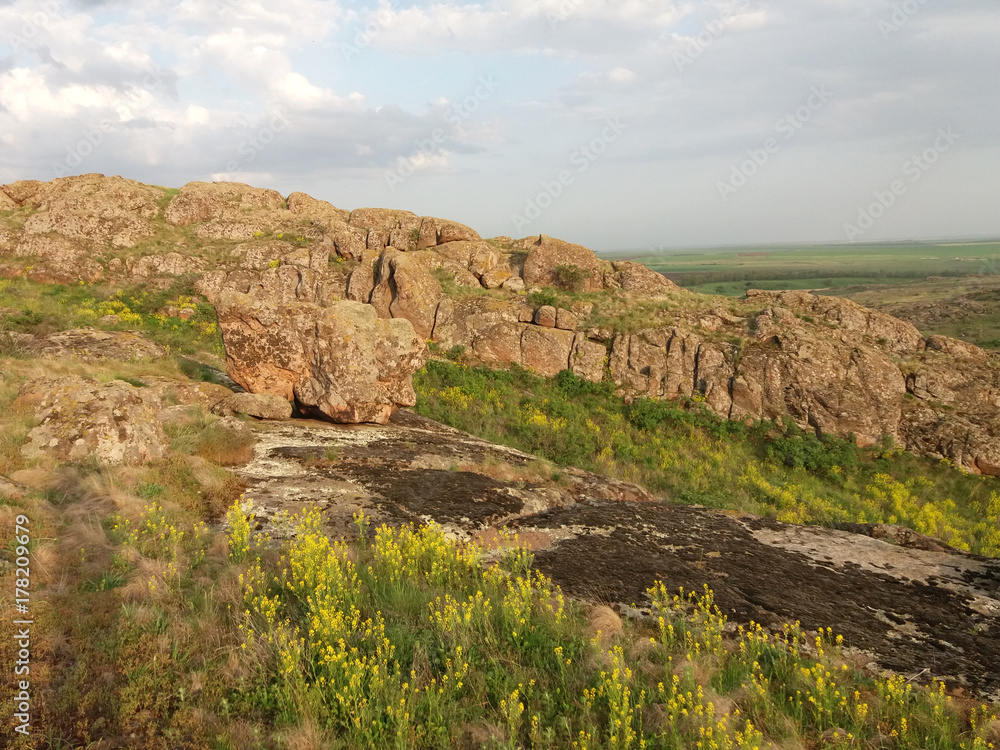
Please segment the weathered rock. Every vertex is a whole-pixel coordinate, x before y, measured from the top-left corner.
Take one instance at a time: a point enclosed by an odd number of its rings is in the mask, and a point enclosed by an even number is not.
[[[318,413],[340,423],[385,422],[398,405],[413,405],[412,373],[426,360],[426,347],[407,319],[379,319],[372,306],[346,300],[325,308],[306,303],[283,305],[260,287],[251,295],[223,291],[216,306],[226,346],[228,372],[233,379],[252,393],[266,393],[295,400],[304,411]]]
[[[294,251],[295,247],[290,243],[279,240],[270,240],[244,243],[237,246],[231,251],[233,258],[239,258],[239,264],[241,268],[249,270],[261,270],[278,265],[281,259]]]
[[[534,320],[535,324],[543,327],[552,328],[556,327],[557,315],[556,307],[545,305],[535,311]]]
[[[401,409],[385,426],[342,427],[302,421],[286,422],[261,435],[254,460],[239,469],[257,517],[268,533],[280,533],[271,519],[309,507],[319,508],[332,536],[356,539],[353,515],[360,509],[377,525],[432,520],[454,538],[489,542],[502,529],[514,530],[534,551],[536,565],[573,597],[610,604],[641,616],[648,604],[646,589],[661,579],[670,591],[700,591],[706,583],[714,590],[716,603],[734,624],[757,623],[779,634],[783,624],[799,620],[806,629],[830,628],[845,637],[845,646],[866,652],[865,662],[909,676],[916,682],[942,678],[981,697],[1000,698],[1000,641],[991,635],[1000,627],[1000,562],[961,553],[919,537],[875,526],[844,531],[789,525],[727,512],[655,501],[642,488],[569,468],[562,471],[559,483],[540,476],[525,484],[521,479],[535,457],[461,433]],[[335,465],[319,468],[312,459],[338,454]]]
[[[501,288],[512,293],[519,293],[525,291],[525,283],[521,277],[512,277],[501,283]]]
[[[846,435],[853,433],[861,445],[871,445],[883,435],[898,436],[901,398],[905,392],[905,380],[897,367],[882,349],[860,343],[852,347],[841,346],[834,339],[811,335],[797,327],[784,325],[772,311],[765,311],[757,320],[757,344],[744,347],[737,372],[747,383],[746,390],[733,390],[733,410],[737,416],[749,415],[775,419],[787,414],[801,425],[810,427],[822,434]]]
[[[350,226],[343,226],[337,228],[332,235],[336,251],[339,256],[348,259],[361,260],[367,248],[367,230]]]
[[[780,307],[811,316],[837,326],[844,333],[856,333],[867,337],[878,346],[900,354],[912,354],[922,347],[923,338],[914,326],[889,315],[868,309],[848,299],[813,295],[807,292],[795,291],[780,292],[757,290],[748,290],[745,297],[748,303],[770,307]]]
[[[18,402],[22,408],[33,407],[39,423],[28,435],[28,441],[20,450],[26,459],[52,458],[62,461],[81,461],[93,455],[100,465],[139,464],[165,456],[169,442],[156,417],[163,404],[152,391],[118,380],[104,384],[85,378],[70,376],[59,378],[42,378],[28,381],[19,391]]]
[[[12,211],[19,208],[19,204],[5,192],[0,187],[0,211]]]
[[[566,309],[558,308],[556,312],[556,317],[555,326],[560,329],[565,330],[576,330],[578,323],[576,316]]]
[[[221,182],[208,183],[200,182],[191,182],[181,188],[178,194],[172,198],[164,212],[164,219],[170,223],[181,226],[212,221],[231,222],[241,223],[246,221],[247,210],[282,210],[284,201],[280,194],[272,190],[255,188],[241,183]]]
[[[362,263],[351,272],[348,280],[346,294],[349,300],[368,303],[375,285],[374,278],[374,273],[372,267],[366,263]]]
[[[570,369],[579,377],[595,382],[599,382],[603,379],[605,366],[607,358],[607,349],[603,344],[589,340],[584,333],[578,333],[575,338],[572,353],[570,359]]]
[[[612,270],[610,274],[621,289],[627,292],[639,294],[646,296],[657,296],[678,289],[677,285],[662,275],[643,265],[628,261],[612,262]],[[609,275],[606,271],[605,281]]]
[[[164,196],[164,190],[119,177],[106,177],[97,173],[74,177],[60,178],[41,185],[23,203],[34,207],[36,211],[24,223],[23,232],[30,235],[43,235],[56,232],[68,238],[92,241],[100,245],[110,245],[114,247],[131,247],[154,233],[150,221],[159,211],[157,202]]]
[[[379,266],[378,282],[372,293],[371,303],[382,317],[404,318],[410,322],[418,335],[425,339],[430,338],[433,330],[437,306],[443,294],[440,284],[423,264],[396,250],[390,249],[383,254]]]
[[[68,284],[80,281],[93,282],[100,280],[104,273],[100,264],[93,258],[94,252],[86,241],[69,239],[57,234],[38,236],[22,233],[13,250],[13,254],[24,257],[35,257],[27,271],[28,278],[39,283],[55,283]]]
[[[526,322],[531,320],[533,312],[529,306],[486,297],[475,297],[461,300],[443,299],[439,305],[433,333],[434,340],[444,349],[460,346],[466,348],[476,360],[487,363],[508,364],[521,362],[521,336]]]
[[[482,239],[476,231],[465,225],[456,222],[437,219],[433,219],[437,227],[437,240],[439,245],[445,244],[458,241],[473,241]]]
[[[137,334],[125,331],[103,331],[86,328],[68,330],[35,339],[30,348],[36,356],[59,358],[77,357],[84,359],[111,359],[123,361],[130,361],[140,359],[157,359],[167,355],[167,350]]]
[[[160,376],[144,376],[141,380],[145,388],[152,392],[168,407],[178,406],[183,407],[198,405],[208,409],[233,393],[231,389],[223,385],[213,382],[197,381]],[[215,378],[229,379],[220,371],[216,371]]]
[[[314,219],[325,219],[331,223],[347,223],[350,217],[350,211],[337,208],[328,202],[316,199],[302,192],[293,192],[286,199],[288,210],[294,214],[299,214]]]
[[[546,377],[551,377],[570,367],[570,355],[573,349],[575,336],[573,332],[535,326],[526,326],[523,331],[521,341],[521,353],[523,365]]]
[[[444,258],[448,258],[473,275],[478,280],[482,279],[485,275],[495,270],[500,273],[490,278],[495,279],[503,273],[503,260],[499,252],[491,245],[484,241],[451,241],[437,246],[433,249]],[[509,278],[510,274],[508,270],[504,279]]]
[[[291,403],[282,397],[265,393],[236,393],[228,396],[214,405],[211,410],[214,414],[225,417],[235,416],[241,414],[261,419],[274,420],[289,419],[292,415],[293,411]]]
[[[127,258],[124,265],[126,271],[133,279],[140,280],[159,275],[172,276],[180,276],[200,273],[205,267],[205,260],[198,258],[185,256],[175,252],[165,254],[145,256],[138,258]]]
[[[560,266],[573,266],[583,274],[583,278],[579,283],[579,291],[600,291],[603,287],[603,271],[599,261],[594,253],[586,247],[541,235],[535,243],[528,245],[529,253],[524,265],[523,279],[526,286],[555,287],[560,286],[557,270]]]

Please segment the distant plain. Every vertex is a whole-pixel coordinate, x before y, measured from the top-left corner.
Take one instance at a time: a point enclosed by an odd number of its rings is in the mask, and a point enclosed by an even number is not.
[[[1000,240],[911,242],[839,245],[790,245],[626,251],[601,254],[608,260],[635,260],[653,268],[687,289],[707,294],[742,296],[747,289],[786,290],[810,290],[817,294],[845,297],[902,318],[914,324],[922,333],[954,336],[991,349],[1000,349]]]

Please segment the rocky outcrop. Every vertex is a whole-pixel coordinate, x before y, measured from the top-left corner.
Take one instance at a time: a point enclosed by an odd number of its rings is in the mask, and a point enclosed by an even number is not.
[[[611,270],[603,273],[603,284],[606,289],[620,289],[624,291],[650,297],[659,296],[679,288],[676,284],[662,275],[643,265],[629,261],[611,262]]]
[[[430,339],[434,326],[436,311],[443,292],[440,284],[426,266],[413,259],[410,254],[390,249],[382,254],[375,286],[371,296],[371,304],[381,317],[408,320],[422,339]]]
[[[34,211],[25,221],[23,229],[27,235],[46,235],[54,231],[70,239],[91,241],[98,244],[124,248],[131,247],[153,234],[151,221],[159,211],[157,202],[164,196],[164,190],[119,177],[106,177],[98,173],[76,177],[67,177],[40,184],[33,191],[17,192],[22,196],[19,205],[32,207]]]
[[[572,279],[572,284],[580,291],[600,291],[603,287],[604,272],[595,254],[585,247],[542,235],[535,242],[527,245],[528,255],[525,261],[522,277],[527,287],[565,287],[569,285],[566,279],[560,277],[559,267],[569,267],[579,272],[579,279]]]
[[[240,183],[222,182],[209,183],[193,182],[185,185],[169,203],[163,215],[167,222],[180,226],[212,222],[219,224],[226,222],[246,222],[249,214],[271,210],[275,211],[283,209],[284,199],[276,191],[251,187]]]
[[[0,222],[0,274],[63,283],[109,279],[165,288],[183,276],[197,277],[196,289],[214,304],[227,292],[261,296],[274,305],[317,316],[346,300],[368,304],[384,319],[410,322],[418,338],[432,340],[442,351],[463,348],[468,361],[499,365],[518,364],[548,375],[567,368],[592,381],[609,376],[625,397],[694,398],[722,417],[741,419],[791,418],[804,428],[872,443],[887,435],[914,452],[950,460],[974,473],[1000,474],[1000,378],[996,359],[971,345],[944,337],[923,337],[913,325],[847,300],[798,292],[748,291],[745,301],[722,308],[718,300],[690,295],[656,272],[631,261],[603,262],[585,247],[542,235],[518,240],[500,236],[487,241],[465,225],[397,210],[370,208],[347,211],[299,192],[288,195],[234,183],[189,183],[176,194],[116,177],[86,175],[49,182],[24,181],[0,187],[2,206],[19,212],[16,220]],[[123,247],[146,237],[162,215],[179,241],[166,252],[112,258],[104,268],[97,249]],[[280,396],[290,399],[306,365],[295,365],[296,376],[281,375],[278,362],[253,364],[252,382],[281,381]],[[552,302],[524,294],[525,288],[558,287],[592,293],[604,290],[607,298]],[[273,335],[290,337],[287,351],[299,351],[303,323]],[[76,345],[47,351],[84,352],[95,348]],[[239,340],[232,328],[226,342]]]
[[[123,331],[105,331],[88,328],[68,330],[35,338],[29,345],[29,349],[35,356],[59,358],[104,359],[127,361],[142,359],[158,359],[167,355],[167,351],[162,347],[134,333]]]
[[[101,465],[140,464],[165,456],[169,443],[157,416],[163,405],[153,391],[118,380],[103,384],[87,378],[70,377],[30,379],[18,393],[17,408],[33,410],[39,423],[28,435],[28,441],[20,450],[26,459],[54,458],[61,461],[79,461],[92,457]]]
[[[259,287],[251,294],[224,291],[216,304],[225,343],[229,376],[250,392],[268,394],[295,401],[303,411],[322,415],[334,421],[345,423],[374,422],[384,423],[398,406],[415,404],[411,374],[425,362],[426,347],[407,319],[379,319],[373,306],[344,300],[327,307],[305,302],[287,303]]]
[[[699,591],[706,584],[715,592],[715,602],[734,624],[758,623],[779,634],[783,624],[799,620],[806,629],[830,628],[843,635],[848,652],[874,670],[892,670],[920,683],[939,679],[983,697],[1000,698],[1000,640],[993,636],[1000,624],[1000,561],[960,553],[937,541],[890,527],[857,525],[844,531],[784,524],[752,516],[656,501],[638,486],[566,468],[557,482],[538,469],[535,457],[451,429],[402,410],[385,425],[348,428],[301,421],[286,422],[260,435],[253,460],[238,470],[247,484],[246,496],[266,532],[282,533],[272,520],[308,505],[320,509],[327,530],[336,537],[357,538],[353,514],[361,509],[374,525],[435,521],[454,539],[490,540],[502,529],[513,531],[534,551],[535,565],[573,597],[613,605],[620,613],[642,618],[648,606],[646,589],[659,579],[671,590]]]

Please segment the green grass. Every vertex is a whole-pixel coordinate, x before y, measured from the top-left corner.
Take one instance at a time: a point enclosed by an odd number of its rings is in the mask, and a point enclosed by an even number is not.
[[[769,246],[713,248],[684,251],[604,254],[609,260],[628,259],[640,262],[666,275],[683,286],[712,293],[741,294],[739,286],[750,280],[756,285],[809,281],[809,288],[840,285],[837,279],[874,280],[912,279],[939,276],[1000,275],[1000,241],[962,243],[892,243],[792,246]],[[721,286],[728,291],[716,292],[715,286]]]
[[[247,715],[301,727],[305,717],[319,745],[349,748],[649,748],[760,749],[768,742],[811,745],[822,736],[837,732],[833,744],[843,747],[873,747],[887,738],[893,748],[987,748],[996,709],[977,705],[963,716],[939,682],[928,690],[916,689],[902,677],[876,679],[846,665],[842,640],[829,630],[807,635],[798,625],[786,625],[775,635],[755,626],[730,630],[710,591],[674,593],[657,583],[649,589],[650,619],[625,625],[608,609],[586,610],[565,600],[550,580],[531,570],[532,554],[511,540],[497,563],[484,563],[480,547],[449,543],[437,527],[380,528],[353,548],[330,542],[322,531],[318,511],[307,511],[295,519],[296,533],[277,568],[265,562],[268,540],[251,535],[251,520],[235,505],[230,511],[232,557],[251,566],[244,582],[245,611],[240,626],[251,679],[240,705]]]
[[[116,289],[100,284],[91,285],[85,284],[59,285],[35,283],[22,278],[0,280],[0,306],[19,310],[17,314],[4,315],[1,320],[6,331],[44,335],[77,327],[93,327],[105,330],[136,331],[173,352],[193,354],[204,350],[224,357],[224,350],[214,307],[195,295],[189,279],[179,278],[167,288],[158,290],[141,287]],[[159,311],[167,305],[194,307],[194,315],[188,320],[165,316]],[[102,322],[101,318],[112,314],[118,316],[118,322]]]
[[[976,553],[1000,556],[1000,531],[997,526],[1000,498],[992,479],[967,475],[950,466],[906,454],[886,442],[876,448],[862,449],[851,441],[805,433],[789,421],[781,425],[763,421],[749,426],[717,417],[700,404],[639,399],[628,405],[614,393],[611,383],[589,383],[566,370],[554,379],[544,379],[522,369],[492,370],[432,360],[415,377],[419,413],[484,438],[524,450],[551,461],[633,481],[658,494],[680,502],[737,510],[793,522],[829,525],[859,522],[900,524]]]

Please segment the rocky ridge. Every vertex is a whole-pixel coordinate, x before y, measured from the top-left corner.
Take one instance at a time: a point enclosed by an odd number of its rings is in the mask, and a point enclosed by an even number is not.
[[[288,196],[235,183],[191,183],[174,192],[115,177],[86,175],[45,182],[24,181],[1,186],[0,274],[44,281],[168,284],[179,275],[196,279],[196,289],[217,306],[227,345],[230,372],[243,387],[295,399],[304,407],[343,421],[384,421],[396,406],[411,402],[406,379],[424,358],[423,339],[446,351],[459,346],[471,361],[495,365],[519,364],[549,376],[567,368],[590,381],[610,377],[627,397],[694,398],[721,416],[733,419],[786,417],[820,434],[853,435],[864,445],[888,436],[911,451],[952,461],[969,472],[1000,475],[1000,370],[995,357],[978,348],[947,337],[924,337],[912,325],[845,300],[795,292],[750,291],[738,304],[688,293],[638,263],[602,261],[582,246],[547,237],[482,239],[473,229],[454,222],[388,209],[343,210],[298,192]],[[390,373],[378,356],[353,368],[365,372],[363,383],[341,390],[310,362],[334,362],[323,350],[325,337],[343,334],[345,324],[329,322],[322,336],[307,331],[309,320],[333,320],[351,302],[364,304],[393,326],[369,337],[407,365]],[[237,344],[248,329],[280,324],[282,340],[271,350]],[[525,293],[547,287],[576,288],[553,305]],[[609,309],[638,309],[649,314],[626,323],[601,313]],[[247,300],[263,311],[284,311],[266,323],[247,315]]]

